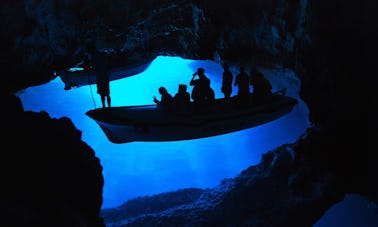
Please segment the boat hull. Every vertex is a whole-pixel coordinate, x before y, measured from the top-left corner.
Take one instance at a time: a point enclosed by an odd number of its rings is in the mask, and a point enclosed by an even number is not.
[[[196,139],[214,136],[238,131],[264,124],[277,119],[289,113],[297,103],[297,100],[289,97],[279,95],[275,95],[273,101],[265,104],[252,104],[245,107],[239,107],[234,105],[234,101],[217,100],[217,103],[204,113],[200,113],[192,112],[186,115],[179,115],[171,112],[167,112],[155,105],[123,107],[114,107],[107,109],[96,109],[86,112],[88,116],[95,120],[107,137],[113,143],[124,143],[136,141],[172,141]]]

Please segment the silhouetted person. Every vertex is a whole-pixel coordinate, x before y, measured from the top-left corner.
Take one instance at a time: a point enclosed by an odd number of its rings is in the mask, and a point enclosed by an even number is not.
[[[178,91],[173,98],[174,107],[177,114],[184,114],[189,112],[190,104],[190,95],[188,91],[187,93],[187,85],[183,84],[180,84],[178,88]]]
[[[159,101],[154,95],[153,100],[157,105],[166,109],[170,109],[172,104],[173,100],[172,96],[169,94],[165,87],[160,87],[158,90],[161,96],[161,98]]]
[[[110,87],[109,82],[109,74],[110,74],[108,66],[108,57],[106,53],[102,52],[99,51],[94,44],[92,44],[88,46],[88,50],[90,55],[89,57],[95,70],[96,76],[97,93],[99,94],[101,98],[102,106],[104,108],[106,107],[105,103],[105,99],[109,107],[111,107]]]
[[[191,97],[196,105],[196,106],[200,107],[204,107],[207,105],[212,103],[212,102],[215,98],[214,90],[210,87],[210,81],[204,73],[206,71],[202,68],[198,68],[196,73],[195,71],[190,82],[190,86],[194,86],[192,92]],[[198,75],[198,79],[194,78]]]
[[[243,66],[242,65],[239,69],[239,73],[237,74],[235,78],[234,85],[238,87],[238,101],[241,103],[239,104],[244,104],[248,101],[250,92],[249,87],[249,77],[245,70]]]
[[[224,96],[226,99],[230,98],[230,96],[232,92],[232,88],[233,76],[229,68],[228,64],[224,63],[223,66],[224,72],[223,70],[222,79],[222,85],[221,90],[224,95]]]
[[[251,70],[250,79],[250,83],[253,87],[253,93],[255,98],[261,100],[269,96],[272,92],[271,93],[272,86],[270,82],[265,77],[256,67],[253,67]]]

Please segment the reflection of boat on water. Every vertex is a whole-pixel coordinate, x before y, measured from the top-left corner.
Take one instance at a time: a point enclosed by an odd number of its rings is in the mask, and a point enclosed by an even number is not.
[[[58,74],[61,79],[65,85],[65,90],[69,90],[73,87],[77,87],[85,85],[96,84],[96,74],[92,68],[86,68],[74,67],[61,72]],[[137,60],[139,61],[130,61],[123,66],[111,68],[109,77],[110,81],[120,79],[138,74],[142,72],[147,69],[155,58],[155,57],[145,59],[144,61]]]
[[[193,111],[184,115],[179,115],[172,112],[168,112],[155,105],[113,107],[106,109],[99,108],[88,111],[86,114],[96,122],[106,135],[109,140],[114,143],[123,143],[135,141],[172,141],[193,139],[207,137],[229,133],[253,127],[272,121],[281,117],[290,112],[297,103],[296,99],[279,94],[273,94],[266,102],[257,102],[251,93],[249,105],[238,106],[236,96],[227,101],[223,98],[215,100],[213,104],[205,111],[198,113]]]

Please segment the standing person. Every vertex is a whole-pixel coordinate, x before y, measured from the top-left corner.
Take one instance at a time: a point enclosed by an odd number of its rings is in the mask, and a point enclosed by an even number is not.
[[[210,86],[210,81],[206,75],[205,76],[205,71],[203,68],[199,68],[198,67],[197,72],[194,73],[190,82],[190,86],[194,86],[192,92],[191,97],[197,106],[204,107],[205,107],[206,104],[210,104],[212,100],[214,100],[215,96],[214,91]],[[198,75],[198,79],[194,78]]]
[[[225,98],[228,99],[229,99],[232,92],[232,88],[233,76],[231,72],[227,63],[224,63],[223,66],[224,72],[223,70],[222,79],[222,85],[221,90],[224,95]]]
[[[243,66],[242,65],[239,69],[239,74],[237,74],[235,79],[234,86],[238,86],[238,99],[240,102],[240,104],[245,104],[248,100],[250,92],[249,87],[249,77],[245,70]]]
[[[108,66],[108,57],[106,53],[102,52],[99,51],[94,44],[90,44],[88,48],[88,49],[90,56],[89,56],[93,66],[96,73],[96,78],[97,92],[100,96],[102,104],[102,108],[106,107],[105,99],[109,108],[111,106],[110,87],[109,82],[109,74],[110,74]]]

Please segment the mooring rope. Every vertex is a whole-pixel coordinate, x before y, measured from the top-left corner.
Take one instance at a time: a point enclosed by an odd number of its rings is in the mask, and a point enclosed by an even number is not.
[[[96,109],[96,103],[94,97],[92,88],[92,84],[90,80],[90,73],[88,73],[88,76],[87,76],[90,89],[90,91],[92,99],[94,105],[94,109]]]

